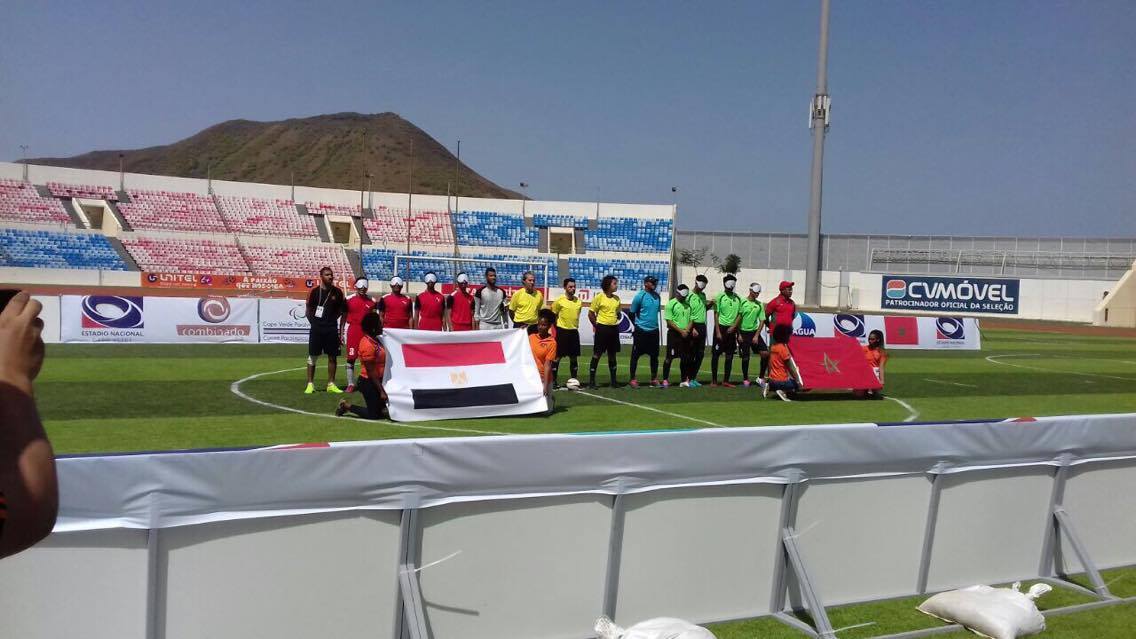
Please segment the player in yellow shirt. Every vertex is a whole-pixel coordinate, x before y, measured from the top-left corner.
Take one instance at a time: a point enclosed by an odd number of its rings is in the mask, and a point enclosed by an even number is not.
[[[531,271],[526,271],[522,276],[522,281],[524,288],[513,294],[508,307],[513,316],[514,328],[525,328],[529,335],[536,332],[539,311],[544,307],[543,291],[535,288],[535,274]]]
[[[589,312],[589,319],[593,326],[594,336],[593,354],[589,370],[589,387],[595,388],[595,378],[600,358],[605,352],[607,355],[610,383],[613,388],[618,387],[616,376],[616,357],[620,349],[619,323],[621,312],[621,302],[616,293],[618,281],[615,276],[607,275],[601,281],[602,291],[593,298]]]
[[[555,330],[556,346],[556,358],[552,365],[552,383],[556,383],[560,358],[567,356],[570,362],[570,377],[578,380],[578,358],[580,354],[579,318],[583,303],[576,295],[576,281],[572,278],[567,278],[563,281],[564,293],[552,303],[551,309],[556,315]]]

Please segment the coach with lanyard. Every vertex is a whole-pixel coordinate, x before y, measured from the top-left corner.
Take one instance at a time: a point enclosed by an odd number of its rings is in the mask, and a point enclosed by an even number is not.
[[[328,376],[326,390],[331,393],[343,393],[335,384],[337,359],[341,352],[339,325],[339,319],[346,311],[345,295],[335,284],[333,272],[330,267],[323,267],[320,271],[320,285],[310,291],[306,304],[306,317],[310,325],[308,345],[307,374],[307,384],[304,394],[314,394],[314,375],[316,360],[322,353],[328,357]]]

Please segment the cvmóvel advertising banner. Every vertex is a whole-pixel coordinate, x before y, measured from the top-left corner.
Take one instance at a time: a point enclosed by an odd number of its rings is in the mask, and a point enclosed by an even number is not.
[[[881,297],[881,308],[886,309],[958,313],[978,313],[1017,314],[1019,307],[1019,279],[942,277],[928,276],[884,275]]]

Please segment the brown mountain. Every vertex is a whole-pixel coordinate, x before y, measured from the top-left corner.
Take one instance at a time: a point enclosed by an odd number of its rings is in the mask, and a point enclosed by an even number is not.
[[[365,171],[372,173],[371,188],[376,191],[406,192],[409,185],[412,144],[414,193],[447,194],[448,188],[459,195],[473,197],[520,198],[518,194],[497,185],[461,164],[457,188],[453,188],[455,157],[444,146],[414,124],[393,113],[370,114],[340,113],[272,122],[234,120],[220,123],[176,143],[142,149],[95,151],[73,157],[28,159],[28,163],[85,169],[118,170],[120,152],[127,172],[184,177],[205,178],[208,170],[214,179],[289,185],[293,174],[297,185],[357,190],[363,188]],[[366,146],[366,170],[363,155],[364,131]]]

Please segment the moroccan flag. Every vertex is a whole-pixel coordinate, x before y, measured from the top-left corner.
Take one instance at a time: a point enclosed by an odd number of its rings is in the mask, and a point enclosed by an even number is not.
[[[806,339],[792,339],[789,344],[793,360],[800,374],[802,386],[809,389],[878,389],[882,387],[866,358],[857,339],[841,335],[836,337],[817,337]]]
[[[383,332],[382,341],[388,357],[383,382],[388,397],[390,417],[396,421],[417,421],[541,413],[548,409],[543,387],[525,331],[516,329],[490,331],[444,332],[390,329]]]
[[[918,328],[918,318],[911,316],[884,316],[885,345],[919,345]]]

